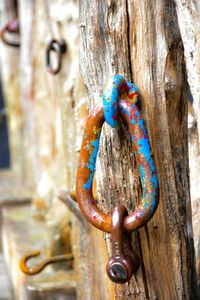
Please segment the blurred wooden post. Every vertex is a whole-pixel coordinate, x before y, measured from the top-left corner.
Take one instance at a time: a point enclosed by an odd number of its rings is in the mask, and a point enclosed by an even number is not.
[[[6,104],[6,112],[8,115],[8,125],[9,139],[11,159],[11,169],[13,173],[18,175],[17,178],[20,181],[22,178],[22,173],[21,171],[23,163],[22,154],[23,149],[22,142],[22,130],[23,126],[22,117],[22,110],[20,101],[19,76],[19,48],[9,46],[0,41],[0,60],[1,64],[0,69],[2,84],[2,89]],[[16,1],[12,0],[2,0],[0,3],[0,30],[9,22],[16,18],[18,13],[17,10]]]
[[[142,107],[151,142],[152,150],[154,154],[160,182],[160,203],[156,214],[148,225],[133,234],[134,247],[140,256],[142,264],[139,270],[128,284],[115,286],[116,299],[167,299],[198,299],[197,292],[197,281],[195,268],[190,196],[188,158],[187,119],[187,84],[182,41],[179,30],[175,5],[172,0],[113,1],[93,0],[95,1],[84,0],[80,2],[80,18],[81,38],[80,61],[83,78],[86,85],[91,106],[101,98],[103,89],[110,76],[117,73],[124,75],[138,86],[142,96]],[[135,203],[139,201],[140,185],[127,131],[124,125],[119,129],[112,129],[105,125],[102,134],[97,173],[99,196],[98,205],[107,212],[119,201],[124,203],[132,211]],[[107,244],[109,248],[109,238]]]
[[[69,191],[74,190],[76,167],[78,155],[74,149],[79,149],[80,139],[87,114],[87,107],[84,100],[84,86],[79,75],[79,62],[78,58],[79,40],[78,15],[78,7],[76,2],[72,0],[50,1],[32,1],[18,0],[21,31],[20,66],[21,94],[24,116],[24,149],[26,161],[25,167],[26,177],[35,186],[49,187],[49,193],[44,194],[43,189],[33,195],[33,211],[39,216],[44,216],[47,224],[48,232],[48,251],[51,255],[62,254],[58,252],[72,247],[75,258],[74,271],[77,282],[76,287],[77,299],[82,300],[112,299],[113,290],[110,286],[108,278],[104,273],[107,255],[102,233],[97,234],[90,225],[86,228],[74,217],[69,212],[57,198],[58,189],[63,186]],[[54,76],[47,71],[45,60],[45,56],[48,42],[53,38],[64,39],[67,45],[67,50],[62,59],[62,67],[60,73]],[[67,229],[72,228],[70,235]],[[71,246],[68,239],[71,236]]]

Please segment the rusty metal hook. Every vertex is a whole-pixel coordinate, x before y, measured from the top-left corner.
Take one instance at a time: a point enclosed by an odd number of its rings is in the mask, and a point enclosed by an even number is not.
[[[27,264],[28,260],[34,257],[36,257],[40,255],[40,251],[33,251],[29,254],[24,255],[24,256],[20,259],[19,266],[22,272],[28,275],[35,275],[41,272],[47,265],[59,262],[65,261],[69,261],[74,259],[73,255],[71,253],[63,255],[55,256],[47,258],[46,258],[43,260],[38,264],[33,267],[28,267]]]
[[[134,212],[125,217],[123,227],[126,232],[131,232],[141,227],[151,219],[155,212],[159,201],[158,194],[159,189],[157,173],[151,151],[148,135],[144,121],[138,108],[135,103],[138,101],[139,95],[138,89],[132,83],[127,81],[122,75],[114,75],[111,79],[103,96],[103,108],[101,103],[95,106],[89,114],[84,131],[76,182],[76,194],[78,203],[83,215],[87,218],[90,223],[102,231],[110,233],[112,226],[112,219],[110,214],[106,214],[97,207],[96,202],[92,194],[92,185],[101,132],[105,120],[111,126],[115,128],[118,124],[119,113],[126,122],[128,126],[132,144],[133,151],[135,154],[143,191],[142,201],[136,208]]]
[[[3,42],[7,45],[14,47],[18,47],[20,46],[20,42],[18,41],[10,41],[7,36],[8,33],[13,34],[19,34],[20,30],[19,27],[19,23],[18,19],[14,19],[5,25],[3,29],[1,31],[0,35]]]
[[[53,39],[48,43],[46,51],[46,63],[47,69],[50,73],[54,75],[58,73],[61,69],[62,65],[62,54],[66,53],[67,47],[66,43],[63,39],[59,40]],[[57,65],[55,66],[53,66],[51,59],[51,52],[54,51],[57,55]]]

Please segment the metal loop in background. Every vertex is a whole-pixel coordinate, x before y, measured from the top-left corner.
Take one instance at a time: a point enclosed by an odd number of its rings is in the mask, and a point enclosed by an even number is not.
[[[19,23],[17,19],[15,19],[5,25],[3,29],[2,29],[0,34],[1,36],[2,41],[7,45],[14,47],[18,47],[20,46],[20,42],[18,41],[13,41],[8,38],[9,33],[10,35],[15,34],[19,34],[20,30],[19,29]]]
[[[46,51],[46,63],[47,69],[50,73],[54,75],[58,73],[61,69],[62,65],[62,54],[65,53],[67,48],[66,43],[64,40],[59,40],[53,39],[48,43]],[[57,55],[57,65],[54,67],[52,63],[51,56],[51,52],[54,51]]]
[[[119,92],[116,97],[119,113],[126,122],[128,126],[132,144],[133,150],[135,154],[143,191],[142,200],[136,208],[134,212],[124,218],[124,228],[128,233],[141,227],[151,219],[156,210],[158,203],[158,190],[159,190],[157,173],[151,151],[148,135],[143,118],[142,118],[139,110],[135,103],[137,101],[138,95],[137,90],[134,91],[134,95],[129,93],[131,87],[127,84],[128,90],[123,92],[123,100]],[[105,110],[100,103],[93,108],[88,117],[85,128],[83,138],[77,175],[76,188],[77,201],[82,212],[92,225],[105,232],[111,232],[111,216],[102,212],[97,206],[92,194],[92,186],[95,169],[96,160],[98,152],[100,137],[103,124],[105,120]],[[112,95],[110,95],[109,99],[112,99]],[[118,89],[122,87],[119,84]],[[111,111],[111,117],[113,114]]]

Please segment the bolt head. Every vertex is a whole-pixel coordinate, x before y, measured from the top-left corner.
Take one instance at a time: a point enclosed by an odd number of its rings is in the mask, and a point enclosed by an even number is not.
[[[130,279],[132,275],[132,262],[130,258],[128,257],[121,257],[119,258],[111,258],[108,263],[107,266],[107,274],[110,279],[114,282],[120,284],[124,283],[130,280]]]

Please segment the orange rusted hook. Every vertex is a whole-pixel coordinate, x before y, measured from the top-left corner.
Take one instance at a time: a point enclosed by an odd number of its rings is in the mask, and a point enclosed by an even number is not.
[[[28,267],[27,264],[28,260],[33,257],[36,257],[40,255],[40,251],[36,251],[38,250],[34,251],[33,251],[29,254],[24,255],[21,259],[19,263],[19,266],[22,272],[28,275],[35,275],[41,272],[46,266],[50,264],[64,261],[68,261],[73,260],[73,256],[71,253],[63,255],[56,256],[52,257],[46,258],[41,262],[35,266],[33,267]]]

